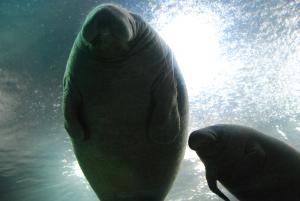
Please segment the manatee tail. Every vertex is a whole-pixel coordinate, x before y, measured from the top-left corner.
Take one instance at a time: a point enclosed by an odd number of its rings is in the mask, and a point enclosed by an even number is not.
[[[206,168],[206,177],[208,184],[209,187],[212,192],[213,192],[221,198],[226,201],[230,201],[229,198],[226,197],[225,194],[224,194],[218,189],[217,184],[217,179],[216,174],[214,170],[210,168]]]

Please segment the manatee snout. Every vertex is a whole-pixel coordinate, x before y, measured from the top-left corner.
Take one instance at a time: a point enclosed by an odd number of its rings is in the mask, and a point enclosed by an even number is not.
[[[83,26],[82,31],[82,36],[84,41],[89,45],[92,50],[100,53],[102,57],[112,57],[117,56],[128,49],[129,42],[134,38],[134,20],[130,13],[126,10],[120,7],[113,5],[108,4],[106,5],[102,5],[97,7],[90,12]]]
[[[215,132],[209,129],[201,129],[194,131],[190,134],[188,142],[189,147],[193,150],[197,151],[198,150],[209,149],[210,146],[214,145],[217,139],[216,140],[216,136]]]

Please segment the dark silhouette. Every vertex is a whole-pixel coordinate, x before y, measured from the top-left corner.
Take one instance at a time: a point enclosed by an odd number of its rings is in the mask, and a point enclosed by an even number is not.
[[[64,77],[64,92],[63,105],[65,120],[65,127],[71,138],[78,161],[86,177],[101,201],[159,201],[164,199],[172,185],[175,178],[184,153],[187,140],[188,106],[185,84],[171,50],[152,28],[139,16],[115,5],[101,5],[92,10],[87,17],[82,28],[75,41],[69,58]]]
[[[298,201],[300,198],[300,153],[293,148],[279,140],[247,127],[235,125],[214,125],[192,132],[189,138],[189,147],[197,152],[198,155],[204,164],[206,169],[206,176],[209,187],[212,191],[225,200],[229,200],[217,187],[217,180],[241,201]]]

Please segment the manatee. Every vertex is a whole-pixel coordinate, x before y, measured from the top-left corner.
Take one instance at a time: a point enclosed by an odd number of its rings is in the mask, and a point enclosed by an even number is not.
[[[88,14],[84,23],[74,42],[67,64],[63,81],[63,108],[65,128],[70,137],[76,157],[85,176],[101,201],[157,201],[164,200],[174,181],[182,160],[187,142],[188,106],[188,98],[185,84],[178,65],[171,50],[154,29],[139,16],[117,5],[103,4],[95,8]]]
[[[210,190],[225,200],[230,200],[217,188],[217,180],[230,192],[242,201],[296,201],[300,199],[300,153],[292,147],[281,141],[275,138],[248,127],[226,124],[220,124],[211,126],[192,132],[189,138],[189,147],[196,152],[205,166],[206,172],[206,177]]]

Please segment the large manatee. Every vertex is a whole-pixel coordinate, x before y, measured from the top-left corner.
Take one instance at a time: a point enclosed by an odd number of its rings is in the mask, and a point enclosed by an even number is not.
[[[68,60],[64,76],[63,108],[65,120],[65,127],[71,138],[75,154],[82,169],[91,186],[102,201],[159,201],[164,199],[172,185],[177,173],[184,152],[187,139],[188,107],[185,84],[171,50],[152,28],[139,16],[115,5],[105,4],[94,8],[88,15],[75,41]]]
[[[189,144],[190,148],[196,151],[198,155],[205,165],[207,182],[211,190],[225,200],[230,200],[217,188],[217,180],[222,184],[234,195],[241,201],[300,201],[300,153],[290,146],[281,141],[250,128],[238,125],[220,124],[197,130],[192,133],[189,138]]]

